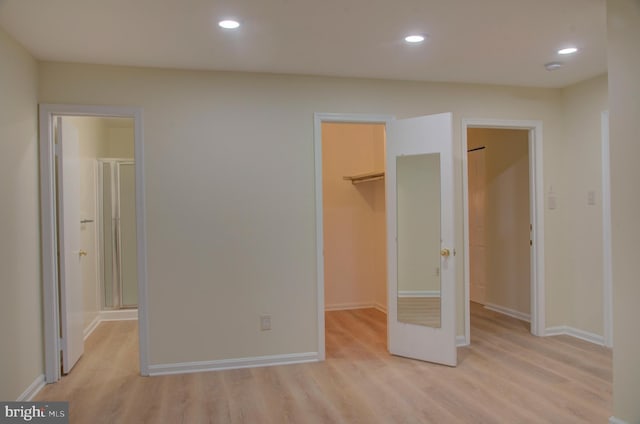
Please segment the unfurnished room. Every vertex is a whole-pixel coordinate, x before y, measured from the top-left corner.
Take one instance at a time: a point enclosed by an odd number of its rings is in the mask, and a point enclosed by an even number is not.
[[[0,261],[2,292],[0,299],[0,421],[95,423],[477,423],[640,423],[640,338],[638,334],[640,195],[637,189],[640,123],[640,4],[638,0],[434,1],[143,0],[95,2],[76,0],[0,0]]]

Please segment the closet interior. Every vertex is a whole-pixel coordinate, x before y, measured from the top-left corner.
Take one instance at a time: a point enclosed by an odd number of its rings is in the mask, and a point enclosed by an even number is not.
[[[385,124],[344,123],[324,123],[322,126],[323,221],[324,255],[325,311],[336,310],[370,308],[386,311],[387,297],[385,186],[384,178],[385,162]]]

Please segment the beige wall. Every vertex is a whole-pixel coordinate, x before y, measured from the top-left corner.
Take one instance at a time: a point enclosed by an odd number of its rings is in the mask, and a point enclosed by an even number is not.
[[[115,158],[127,158],[134,159],[134,132],[132,126],[113,126],[115,125],[120,125],[112,120],[107,123],[108,127],[107,129],[108,145],[108,157]]]
[[[640,191],[637,186],[640,179],[640,168],[637,161],[640,156],[640,52],[637,45],[640,38],[640,2],[636,0],[607,0],[610,128],[612,220],[614,334],[613,373],[613,412],[616,417],[630,423],[640,423],[640,403],[637,398],[640,391],[640,367],[638,363],[640,356],[640,334],[638,330],[639,314],[638,302],[640,298],[639,270],[640,258],[640,226],[638,222],[640,215]]]
[[[0,399],[8,401],[17,399],[30,384],[44,372],[43,352],[42,299],[41,280],[38,160],[37,123],[37,91],[38,75],[36,61],[0,28],[0,116],[0,197],[2,201],[0,208],[0,266],[2,282],[2,293],[0,297],[0,334],[2,338],[0,345]]]
[[[385,247],[384,242],[385,225],[384,220],[384,180],[353,184],[342,177],[384,170],[384,162],[379,160],[384,154],[384,125],[374,124],[324,123],[322,127],[323,165],[323,213],[325,264],[325,305],[327,309],[373,305],[386,308],[386,302],[378,304],[379,293],[385,293],[386,283]],[[379,218],[382,214],[382,226]]]
[[[468,133],[468,145],[469,149],[485,146],[485,233],[486,253],[485,257],[486,283],[486,303],[509,309],[526,314],[530,314],[530,241],[529,179],[528,130],[487,129],[483,128],[469,128]]]
[[[545,186],[556,183],[565,174],[560,90],[452,84],[305,77],[254,74],[180,71],[54,63],[41,63],[40,100],[46,102],[131,105],[144,107],[146,201],[147,205],[150,353],[153,364],[317,351],[313,129],[313,112],[331,112],[391,114],[400,118],[447,111],[454,113],[454,149],[456,153],[457,245],[462,246],[460,121],[462,117],[542,120],[544,124]],[[566,250],[562,250],[563,223],[556,214],[546,213],[547,325],[563,325],[564,301],[550,302],[564,294]],[[272,332],[260,332],[258,322],[261,313],[272,313]],[[463,256],[457,262],[458,293],[462,293]],[[458,333],[462,335],[464,319],[459,318]],[[463,298],[459,296],[458,309],[463,312]]]
[[[603,289],[602,159],[601,112],[608,109],[607,100],[607,76],[602,76],[562,89],[563,116],[565,121],[566,131],[565,145],[567,162],[564,167],[566,184],[567,189],[557,193],[558,203],[558,212],[564,221],[565,241],[565,248],[573,254],[566,256],[567,300],[565,307],[567,325],[602,336],[604,332]],[[588,192],[593,190],[595,197],[595,205],[588,204]]]

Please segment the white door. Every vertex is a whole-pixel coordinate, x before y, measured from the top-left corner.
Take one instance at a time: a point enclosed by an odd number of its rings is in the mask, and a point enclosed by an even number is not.
[[[455,316],[454,201],[453,191],[452,117],[450,113],[393,121],[387,125],[387,174],[386,178],[388,271],[388,346],[391,354],[453,366],[457,364]]]
[[[67,374],[83,354],[84,343],[83,338],[83,295],[81,273],[81,261],[86,253],[81,249],[80,184],[80,166],[78,148],[79,142],[77,129],[66,120],[62,118],[57,118],[56,141],[58,145],[57,178],[58,203],[59,275],[60,311],[61,331],[62,373]]]
[[[468,188],[469,210],[469,246],[470,254],[469,258],[470,272],[470,300],[485,305],[486,289],[486,253],[487,249],[485,232],[486,191],[485,152],[485,148],[479,148],[468,152]]]

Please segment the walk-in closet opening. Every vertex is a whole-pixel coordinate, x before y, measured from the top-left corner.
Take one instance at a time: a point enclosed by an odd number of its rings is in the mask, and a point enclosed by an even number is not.
[[[386,314],[387,300],[386,224],[385,203],[385,123],[359,123],[323,122],[321,127],[322,137],[322,182],[324,261],[324,280],[325,320],[347,320],[346,314],[357,314],[357,325],[382,321],[373,319],[368,320],[366,316]],[[327,334],[327,354],[341,345],[338,334]],[[386,328],[369,329],[384,334],[382,338],[386,339]]]
[[[530,131],[526,129],[480,128],[468,128],[467,133],[468,192],[469,206],[469,295],[472,309],[484,308],[519,319],[529,328],[532,309],[532,234],[530,174]]]

